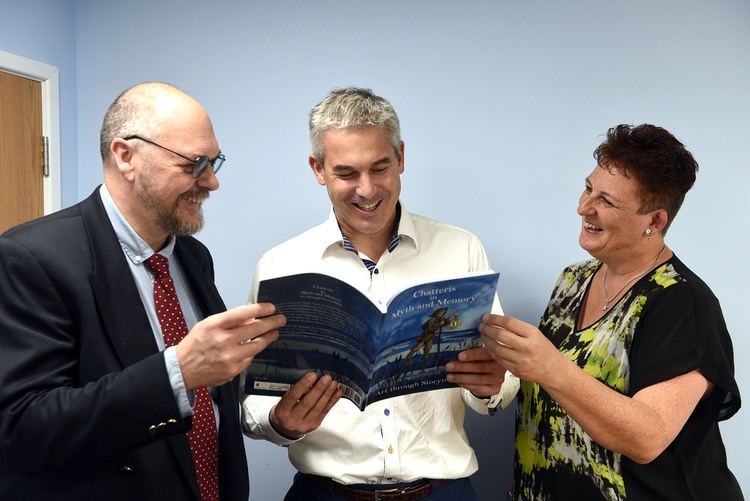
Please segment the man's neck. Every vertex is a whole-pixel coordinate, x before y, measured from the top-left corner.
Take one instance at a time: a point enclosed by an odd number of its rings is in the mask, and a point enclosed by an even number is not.
[[[128,197],[123,195],[120,191],[119,187],[105,181],[105,185],[114,204],[128,223],[138,235],[142,239],[156,252],[160,250],[166,245],[169,236],[155,224],[145,220],[142,209],[133,207],[127,203]]]
[[[400,202],[396,208],[393,218],[390,224],[386,226],[387,230],[371,235],[360,235],[354,238],[347,236],[358,252],[360,252],[366,256],[372,261],[377,263],[385,252],[389,248],[400,223],[401,211]]]
[[[391,235],[390,233],[386,236],[367,236],[351,241],[357,251],[363,254],[376,263],[378,262],[380,258],[386,250],[391,239]]]

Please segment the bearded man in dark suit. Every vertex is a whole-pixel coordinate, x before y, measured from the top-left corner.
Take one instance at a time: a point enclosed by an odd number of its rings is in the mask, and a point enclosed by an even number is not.
[[[215,287],[212,258],[205,246],[191,236],[203,226],[201,204],[219,185],[216,174],[223,161],[208,113],[197,101],[173,85],[150,82],[127,89],[112,103],[105,116],[101,132],[104,183],[80,204],[11,229],[0,237],[0,499],[90,500],[248,500],[248,472],[239,421],[237,376],[263,348],[275,340],[285,320],[270,304],[246,305],[227,311]],[[166,278],[151,264],[155,260],[165,264]]]

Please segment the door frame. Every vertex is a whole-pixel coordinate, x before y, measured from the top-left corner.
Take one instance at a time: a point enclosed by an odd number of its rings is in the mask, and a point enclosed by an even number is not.
[[[59,71],[57,67],[0,50],[0,70],[37,81],[41,82],[42,103],[42,134],[48,138],[49,174],[43,178],[44,208],[44,215],[61,209],[60,128],[59,107]]]

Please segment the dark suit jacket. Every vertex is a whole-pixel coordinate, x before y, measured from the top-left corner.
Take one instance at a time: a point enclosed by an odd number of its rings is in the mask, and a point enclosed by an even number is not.
[[[192,422],[181,418],[167,375],[162,353],[158,352],[154,337],[132,275],[96,190],[88,199],[72,207],[12,229],[0,237],[0,499],[39,500],[191,500],[200,498],[186,432]],[[216,400],[219,407],[220,486],[223,500],[248,500],[248,473],[239,419],[237,380],[218,389]],[[214,285],[212,260],[206,247],[192,237],[178,237],[175,248],[194,296],[206,315],[226,309]]]

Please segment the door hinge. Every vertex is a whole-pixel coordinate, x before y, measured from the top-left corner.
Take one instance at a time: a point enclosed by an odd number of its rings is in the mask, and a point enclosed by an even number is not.
[[[42,136],[42,157],[43,177],[49,177],[49,140],[47,136]]]

